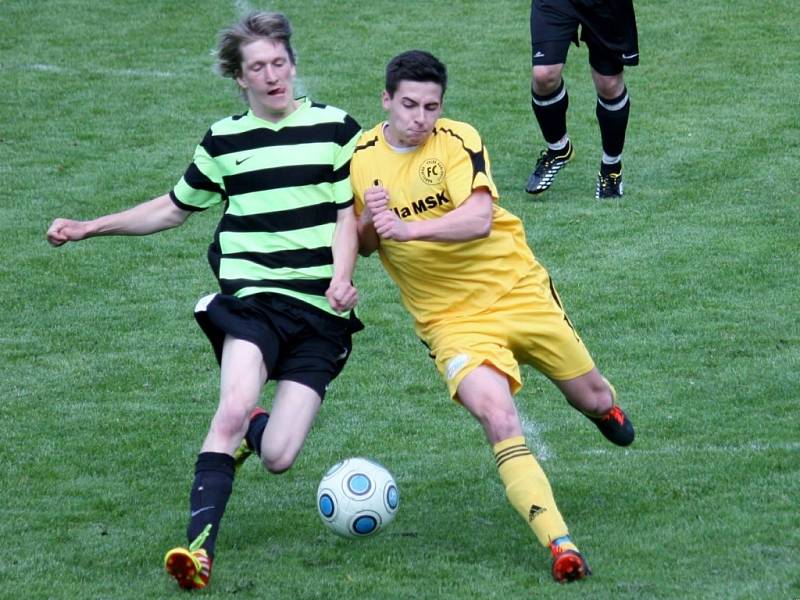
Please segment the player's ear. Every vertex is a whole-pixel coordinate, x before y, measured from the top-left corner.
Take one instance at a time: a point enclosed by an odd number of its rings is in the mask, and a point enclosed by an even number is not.
[[[384,90],[382,93],[382,105],[385,110],[389,110],[390,107],[391,97],[388,91]]]
[[[243,77],[242,71],[241,70],[237,70],[235,74],[235,80],[239,86],[241,90],[245,90],[247,89],[247,85]]]

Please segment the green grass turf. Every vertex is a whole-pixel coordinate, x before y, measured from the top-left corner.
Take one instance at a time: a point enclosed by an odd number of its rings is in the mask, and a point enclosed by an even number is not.
[[[613,448],[539,375],[527,369],[519,403],[531,447],[540,455],[567,521],[596,575],[567,589],[550,582],[549,559],[508,504],[478,425],[450,401],[376,258],[360,261],[357,276],[367,330],[359,335],[348,367],[332,388],[303,452],[291,472],[277,478],[248,463],[240,475],[220,535],[213,582],[203,597],[272,598],[798,598],[800,465],[798,288],[800,135],[796,95],[800,10],[794,0],[732,0],[726,3],[638,2],[642,65],[625,72],[633,105],[625,155],[626,198],[598,204],[592,194],[600,150],[585,48],[572,48],[565,74],[571,97],[569,128],[578,153],[551,190],[534,202],[521,190],[542,143],[529,108],[528,6],[517,2],[318,2],[275,1],[268,8],[285,10],[294,21],[301,83],[313,98],[345,108],[367,127],[383,117],[378,102],[384,64],[396,52],[419,46],[438,54],[451,69],[446,115],[474,123],[489,147],[503,204],[524,219],[531,244],[556,281],[571,317],[636,423],[639,438],[629,450]],[[53,217],[91,218],[163,193],[177,181],[210,122],[243,109],[234,85],[212,74],[215,32],[234,18],[243,2],[4,1],[0,9],[0,215],[0,346],[3,358],[0,380],[0,598],[169,598],[180,594],[161,569],[162,553],[183,541],[192,464],[216,404],[217,368],[191,313],[196,299],[215,288],[203,255],[219,214],[199,214],[179,229],[146,238],[103,238],[52,250],[43,239]],[[396,521],[377,538],[355,542],[338,539],[325,530],[315,514],[314,492],[327,466],[348,455],[372,455],[396,473],[403,502]]]

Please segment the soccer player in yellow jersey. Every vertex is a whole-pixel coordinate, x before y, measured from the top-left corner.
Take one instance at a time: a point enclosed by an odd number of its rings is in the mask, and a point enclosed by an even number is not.
[[[635,438],[632,425],[615,400],[615,389],[603,378],[566,315],[547,271],[538,263],[527,244],[521,220],[498,205],[498,193],[491,176],[489,156],[477,131],[466,123],[441,118],[447,76],[445,66],[432,54],[416,50],[398,55],[388,63],[382,102],[389,118],[361,136],[350,166],[362,256],[378,251],[382,263],[399,288],[405,306],[414,318],[417,335],[428,345],[453,399],[463,405],[480,423],[492,448],[510,502],[527,522],[542,545],[551,549],[553,578],[561,583],[582,578],[592,573],[584,557],[580,554],[556,505],[548,479],[527,446],[513,397],[522,387],[519,363],[532,365],[553,381],[572,405],[593,421],[611,442],[625,447]]]

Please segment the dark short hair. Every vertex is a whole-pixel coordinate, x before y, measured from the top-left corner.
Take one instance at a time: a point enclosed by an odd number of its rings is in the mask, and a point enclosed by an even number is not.
[[[447,84],[447,71],[445,65],[429,52],[418,50],[411,50],[402,53],[391,59],[386,68],[385,88],[391,98],[394,95],[401,81],[432,82],[441,85],[443,97]]]
[[[218,70],[225,77],[235,78],[240,75],[242,56],[241,47],[259,39],[269,39],[283,44],[293,65],[296,61],[294,51],[291,45],[292,26],[286,16],[280,13],[263,12],[259,11],[247,14],[234,24],[220,32],[217,50]]]

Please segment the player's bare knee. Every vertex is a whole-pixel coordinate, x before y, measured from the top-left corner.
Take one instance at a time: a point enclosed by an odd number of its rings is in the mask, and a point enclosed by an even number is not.
[[[532,70],[532,86],[535,93],[539,95],[547,95],[553,93],[557,89],[561,82],[562,74],[562,66],[558,65],[535,65]]]
[[[482,413],[476,416],[481,423],[488,437],[494,441],[500,441],[520,434],[521,428],[518,415],[516,411],[513,407],[490,405]]]
[[[618,75],[611,76],[597,75],[594,76],[594,81],[596,90],[599,96],[604,99],[609,100],[619,97],[625,88],[624,80],[621,73]]]
[[[280,455],[276,457],[266,456],[262,456],[262,462],[265,468],[272,474],[281,474],[286,472],[293,466],[294,460],[293,456]]]
[[[229,439],[240,438],[245,434],[248,424],[248,412],[237,407],[228,406],[219,410],[215,415],[212,422],[212,428],[219,434]]]
[[[293,465],[297,455],[287,444],[281,443],[263,444],[261,455],[263,466],[271,473],[276,474],[280,474],[289,470]]]

